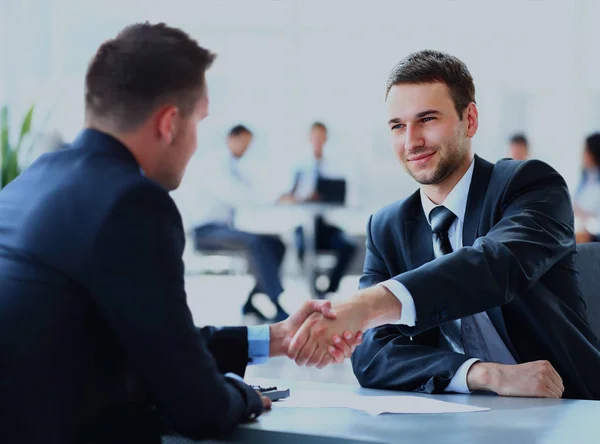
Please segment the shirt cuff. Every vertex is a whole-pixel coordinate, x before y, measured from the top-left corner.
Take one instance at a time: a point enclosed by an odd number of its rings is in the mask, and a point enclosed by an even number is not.
[[[234,373],[230,372],[223,375],[227,378],[233,379],[243,383],[245,383],[245,382],[242,377]]]
[[[481,360],[475,358],[471,358],[463,363],[457,370],[455,374],[448,385],[445,390],[447,392],[451,392],[467,394],[471,393],[468,387],[467,380],[467,375],[470,368],[473,364]]]
[[[258,326],[248,326],[248,352],[249,364],[251,365],[267,363],[269,358],[270,338],[270,330],[268,325],[262,325]]]
[[[401,283],[393,279],[390,279],[379,284],[385,287],[395,295],[402,305],[401,317],[395,324],[402,324],[413,328],[416,324],[416,310],[413,298],[407,288]]]

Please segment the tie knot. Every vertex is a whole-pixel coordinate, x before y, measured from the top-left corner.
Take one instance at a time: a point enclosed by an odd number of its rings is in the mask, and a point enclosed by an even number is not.
[[[447,232],[449,228],[457,217],[452,211],[447,208],[443,206],[438,206],[431,211],[430,216],[430,222],[433,233]]]

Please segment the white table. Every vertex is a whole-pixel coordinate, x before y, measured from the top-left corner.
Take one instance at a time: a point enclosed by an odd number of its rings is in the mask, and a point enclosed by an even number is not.
[[[231,435],[218,442],[241,443],[363,443],[367,442],[404,443],[502,444],[541,443],[547,444],[600,443],[600,401],[534,399],[530,398],[511,398],[481,395],[421,395],[413,393],[372,390],[343,385],[305,382],[288,383],[274,380],[249,381],[289,388],[293,394],[304,390],[315,391],[343,390],[372,395],[400,395],[423,396],[453,402],[488,407],[490,411],[473,413],[389,415],[372,416],[358,411],[347,409],[323,409],[277,408],[276,403],[271,411],[264,413],[256,422],[239,426]]]

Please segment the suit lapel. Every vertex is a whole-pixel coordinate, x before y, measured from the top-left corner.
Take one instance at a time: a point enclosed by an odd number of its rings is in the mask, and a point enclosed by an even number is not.
[[[465,213],[465,219],[463,227],[463,246],[472,246],[476,238],[482,209],[491,175],[493,170],[493,165],[477,156],[474,159],[475,164],[467,200],[467,205]]]
[[[463,229],[463,246],[472,246],[476,239],[480,220],[486,194],[494,165],[475,155],[475,163],[472,180],[470,185]],[[499,335],[517,362],[519,362],[517,354],[508,335],[505,324],[501,307],[495,307],[486,311],[491,321]]]

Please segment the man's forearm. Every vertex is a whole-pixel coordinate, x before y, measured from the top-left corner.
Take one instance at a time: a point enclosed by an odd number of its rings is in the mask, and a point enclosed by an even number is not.
[[[368,329],[389,323],[394,323],[400,319],[402,312],[402,304],[394,294],[384,286],[377,285],[366,289],[361,290],[348,300],[335,306],[335,310],[341,320],[348,318],[348,321],[353,320],[352,326],[358,327],[360,331],[364,331]]]
[[[378,285],[357,293],[356,298],[360,306],[363,306],[367,314],[365,330],[389,323],[397,322],[400,318],[402,313],[402,305],[396,296],[388,288]]]

